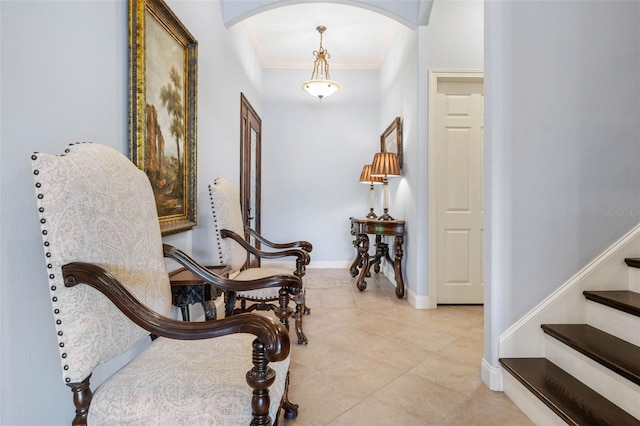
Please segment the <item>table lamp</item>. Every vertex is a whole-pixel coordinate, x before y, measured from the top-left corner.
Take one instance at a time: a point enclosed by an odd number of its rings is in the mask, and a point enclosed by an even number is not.
[[[370,184],[369,203],[369,212],[366,217],[374,220],[377,216],[374,212],[374,201],[375,195],[374,185],[383,183],[383,178],[377,176],[375,177],[371,176],[371,166],[372,165],[368,164],[363,167],[360,177],[360,183],[366,184]]]
[[[391,152],[380,152],[375,154],[371,167],[371,177],[382,177],[383,181],[383,215],[377,218],[381,220],[393,220],[393,217],[390,216],[388,212],[390,195],[389,196],[388,177],[391,176],[400,176],[400,170],[397,155]]]

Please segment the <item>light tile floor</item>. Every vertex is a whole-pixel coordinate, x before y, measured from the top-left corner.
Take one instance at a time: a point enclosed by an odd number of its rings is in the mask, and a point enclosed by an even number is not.
[[[355,282],[347,270],[309,269],[305,277],[310,315],[304,317],[304,330],[309,340],[308,346],[297,346],[293,325],[291,332],[292,347],[290,400],[299,405],[299,416],[293,420],[279,420],[284,426],[315,425],[510,425],[532,425],[530,421],[503,393],[490,391],[480,380],[480,368],[483,352],[483,308],[479,306],[442,306],[435,310],[416,310],[407,301],[396,298],[393,285],[380,272],[367,279],[368,287],[363,293],[356,289]]]

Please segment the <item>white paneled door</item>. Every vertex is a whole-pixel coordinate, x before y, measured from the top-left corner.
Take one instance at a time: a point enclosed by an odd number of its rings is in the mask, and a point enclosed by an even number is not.
[[[472,304],[483,303],[482,241],[483,233],[483,96],[483,83],[481,79],[443,79],[438,81],[435,108],[435,140],[432,140],[435,166],[436,242],[435,269],[437,304]]]

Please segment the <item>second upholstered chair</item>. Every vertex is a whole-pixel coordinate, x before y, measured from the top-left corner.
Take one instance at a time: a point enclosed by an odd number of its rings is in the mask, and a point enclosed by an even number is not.
[[[305,275],[305,270],[310,261],[311,244],[303,240],[289,243],[273,243],[263,237],[254,230],[244,226],[238,192],[228,180],[219,177],[209,188],[213,215],[218,261],[231,267],[230,276],[237,280],[251,280],[265,277],[292,273],[301,278]],[[294,313],[279,297],[277,289],[267,289],[231,292],[227,292],[227,315],[242,312],[250,312],[254,310],[272,310],[284,325],[288,328],[288,321],[293,313],[299,345],[309,342],[302,329],[303,315],[310,313],[305,303],[305,288],[303,283],[302,289],[294,298],[296,306]],[[263,259],[273,259],[289,257],[296,257],[296,268],[258,267],[245,268],[248,253]],[[247,242],[246,235],[250,235],[271,250],[266,251],[256,248]],[[240,306],[236,308],[236,301],[240,301]]]

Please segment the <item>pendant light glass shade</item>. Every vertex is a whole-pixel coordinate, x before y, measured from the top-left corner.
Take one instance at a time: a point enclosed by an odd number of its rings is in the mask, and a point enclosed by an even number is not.
[[[320,79],[316,79],[314,80],[309,80],[303,83],[302,88],[306,91],[313,96],[317,97],[321,100],[325,97],[329,96],[337,91],[341,89],[341,85],[335,81]]]

